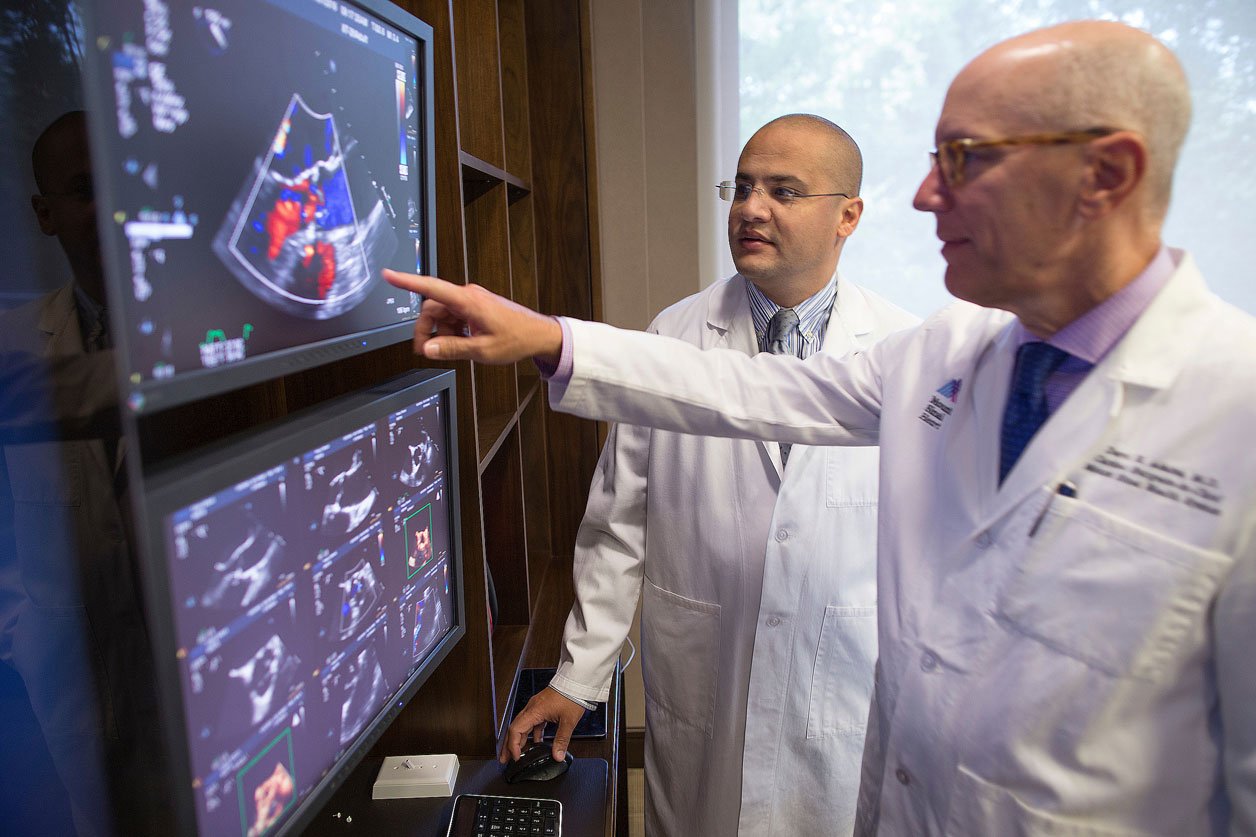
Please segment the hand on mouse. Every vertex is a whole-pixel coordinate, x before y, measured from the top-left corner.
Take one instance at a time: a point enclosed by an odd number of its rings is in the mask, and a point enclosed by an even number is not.
[[[534,742],[541,742],[544,727],[547,722],[554,721],[558,726],[552,750],[552,758],[558,762],[565,758],[573,730],[586,711],[583,707],[548,686],[532,697],[522,711],[514,718],[509,726],[499,754],[499,762],[504,764],[509,760],[518,760],[530,736]]]

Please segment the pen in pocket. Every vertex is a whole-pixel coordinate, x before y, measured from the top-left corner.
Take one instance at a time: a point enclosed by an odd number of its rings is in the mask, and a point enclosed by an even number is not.
[[[1044,506],[1032,525],[1028,533],[1028,538],[1033,538],[1036,534],[1038,530],[1055,500],[1056,495],[1071,498],[1077,497],[1077,489],[1074,483],[1066,480],[1058,484],[1055,491]]]

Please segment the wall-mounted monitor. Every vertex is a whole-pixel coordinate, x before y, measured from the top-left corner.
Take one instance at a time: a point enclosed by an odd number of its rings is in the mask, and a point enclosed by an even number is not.
[[[141,497],[147,610],[152,630],[180,813],[186,833],[255,835],[293,833],[311,818],[465,631],[458,490],[454,372],[416,372],[170,463],[145,478]]]
[[[136,413],[153,411],[407,339],[421,300],[384,283],[381,269],[435,273],[432,57],[432,28],[385,0],[166,0],[96,0],[87,6],[86,64],[97,216],[108,283],[110,312],[126,403]]]

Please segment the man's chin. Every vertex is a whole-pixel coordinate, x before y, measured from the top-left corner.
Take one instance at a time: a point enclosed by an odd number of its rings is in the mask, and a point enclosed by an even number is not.
[[[776,268],[775,262],[776,261],[744,254],[739,256],[735,255],[733,259],[735,267],[742,276],[753,281],[758,282],[770,279]]]

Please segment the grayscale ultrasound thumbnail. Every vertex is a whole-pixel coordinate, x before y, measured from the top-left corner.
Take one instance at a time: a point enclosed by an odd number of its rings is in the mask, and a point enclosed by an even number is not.
[[[383,611],[386,604],[387,586],[383,579],[384,561],[382,529],[378,521],[340,548],[324,550],[311,568],[313,614],[320,639],[327,643],[330,649],[338,649],[352,640]]]
[[[382,612],[357,640],[329,658],[321,673],[320,685],[322,702],[319,716],[329,737],[335,736],[340,746],[350,743],[380,710],[391,691],[389,679],[380,660],[381,650],[388,645],[387,614]]]
[[[410,641],[412,661],[418,662],[452,626],[452,599],[450,593],[450,578],[448,561],[442,560],[431,564],[420,577],[415,579],[417,583],[410,594],[406,596],[402,612],[409,616],[409,623],[406,627]]]
[[[189,649],[184,664],[188,681],[186,715],[191,737],[202,744],[196,750],[217,757],[243,750],[250,739],[277,724],[286,723],[305,686],[304,672],[311,664],[306,650],[300,648],[295,595],[289,594],[276,602],[274,607],[213,639],[210,643]],[[208,770],[211,765],[197,764],[198,772]]]
[[[311,530],[318,532],[324,545],[340,545],[350,536],[378,520],[384,506],[374,469],[375,463],[375,437],[373,424],[306,456],[302,466],[306,512]]]
[[[383,455],[386,459],[390,476],[407,489],[416,490],[428,487],[446,472],[446,456],[438,441],[443,435],[443,427],[439,409],[439,400],[434,398],[430,402],[393,415],[389,420],[388,443],[387,453]]]
[[[215,631],[261,603],[293,580],[302,557],[278,528],[286,518],[286,483],[279,468],[268,478],[260,478],[246,488],[232,489],[240,493],[233,501],[212,507],[200,516],[175,523],[170,534],[179,571],[172,574],[181,606],[178,616],[180,644],[195,645],[205,633]]]

